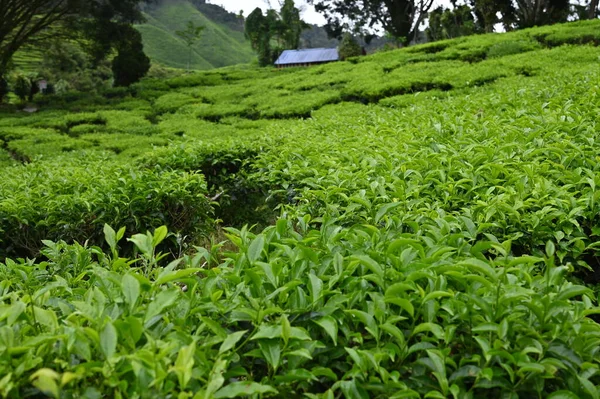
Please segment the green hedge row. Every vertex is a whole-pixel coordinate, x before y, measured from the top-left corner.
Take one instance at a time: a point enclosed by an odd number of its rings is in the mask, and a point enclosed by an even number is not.
[[[181,233],[184,242],[188,242],[212,231],[212,209],[203,176],[196,173],[135,168],[114,163],[109,157],[104,159],[83,154],[79,157],[62,157],[52,161],[35,163],[12,168],[0,184],[0,257],[10,256],[37,257],[43,240],[87,241],[91,246],[103,244],[103,225],[109,222],[125,227],[128,232],[141,231],[160,225],[166,225],[175,233]],[[173,242],[170,248],[178,252],[180,243]]]

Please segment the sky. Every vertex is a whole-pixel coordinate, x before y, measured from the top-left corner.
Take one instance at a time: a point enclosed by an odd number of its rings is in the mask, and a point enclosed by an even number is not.
[[[244,16],[246,16],[257,7],[259,7],[265,10],[269,9],[269,2],[275,10],[280,8],[278,0],[252,0],[207,0],[208,3],[219,5],[228,10],[237,14],[240,10],[244,10]],[[302,19],[306,22],[312,24],[322,25],[325,23],[325,19],[318,13],[314,9],[314,7],[308,5],[306,0],[296,0],[295,3],[299,9],[300,7]]]

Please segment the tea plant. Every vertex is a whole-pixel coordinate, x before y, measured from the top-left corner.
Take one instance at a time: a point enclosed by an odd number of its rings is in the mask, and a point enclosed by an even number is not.
[[[165,227],[127,239],[137,246],[140,258],[129,260],[118,256],[118,244],[124,235],[105,225],[104,234],[112,255],[104,255],[99,249],[46,241],[45,263],[6,261],[1,267],[0,343],[0,391],[4,396],[25,397],[32,387],[50,397],[164,395],[225,398],[249,395],[368,398],[373,397],[478,397],[491,394],[496,397],[539,397],[569,391],[579,397],[597,397],[600,338],[600,326],[585,316],[597,313],[591,289],[565,281],[567,267],[555,265],[554,246],[549,243],[543,257],[510,256],[510,243],[476,242],[460,220],[446,217],[422,224],[416,234],[401,234],[392,222],[383,228],[361,224],[344,230],[333,218],[316,225],[306,217],[295,222],[283,219],[258,235],[230,228],[230,237],[240,250],[223,256],[198,247],[198,254],[162,266],[156,247],[168,235]],[[494,260],[485,259],[488,251],[495,253]]]
[[[429,44],[311,68],[279,71],[238,67],[138,83],[129,90],[111,91],[94,98],[77,95],[39,100],[45,109],[34,115],[3,113],[0,119],[0,357],[0,396],[9,398],[144,397],[211,398],[258,397],[351,398],[599,398],[600,330],[598,322],[600,160],[598,156],[600,92],[598,21],[586,21],[495,35],[483,35]]]

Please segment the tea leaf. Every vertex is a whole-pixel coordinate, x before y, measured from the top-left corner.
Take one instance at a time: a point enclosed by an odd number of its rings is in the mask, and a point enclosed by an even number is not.
[[[234,382],[229,384],[222,388],[214,394],[214,399],[227,398],[231,398],[243,396],[248,396],[272,393],[277,395],[278,391],[270,385],[265,385],[249,381],[251,382]]]
[[[104,327],[100,334],[100,346],[106,358],[110,358],[114,356],[116,352],[117,344],[117,332],[114,326],[111,322],[107,322]]]
[[[247,332],[247,330],[242,330],[231,334],[227,336],[228,337],[224,340],[219,349],[219,354],[221,354],[232,349]]]
[[[251,243],[248,249],[248,258],[251,263],[257,261],[260,257],[265,245],[265,237],[262,235],[258,235]]]

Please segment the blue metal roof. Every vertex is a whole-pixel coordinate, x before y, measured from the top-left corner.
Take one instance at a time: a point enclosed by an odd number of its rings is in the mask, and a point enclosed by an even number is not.
[[[275,65],[301,64],[308,63],[327,62],[340,60],[337,48],[314,48],[312,49],[290,50],[284,50],[275,63]]]

